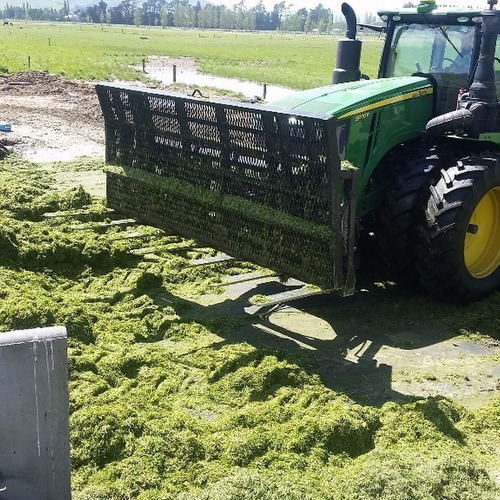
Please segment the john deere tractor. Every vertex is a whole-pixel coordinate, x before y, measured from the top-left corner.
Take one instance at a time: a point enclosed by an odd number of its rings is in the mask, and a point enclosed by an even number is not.
[[[354,292],[357,251],[368,233],[376,243],[378,255],[397,281],[415,276],[431,293],[442,298],[470,301],[497,290],[500,284],[500,122],[496,77],[500,69],[496,43],[500,30],[500,13],[494,7],[498,0],[488,0],[489,8],[483,11],[439,7],[433,0],[422,0],[418,7],[378,12],[385,25],[374,27],[386,34],[377,80],[370,80],[361,73],[359,65],[362,43],[357,37],[356,15],[348,4],[341,5],[347,24],[346,38],[339,41],[332,85],[295,93],[265,106],[222,102],[138,88],[99,83],[97,90],[105,118],[108,202],[111,207],[292,277],[344,295]]]

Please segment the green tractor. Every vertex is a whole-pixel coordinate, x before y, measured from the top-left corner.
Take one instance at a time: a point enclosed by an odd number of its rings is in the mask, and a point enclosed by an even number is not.
[[[397,282],[415,277],[432,294],[441,298],[466,301],[477,299],[498,289],[500,280],[500,109],[497,97],[496,72],[500,67],[496,46],[500,28],[500,12],[494,9],[497,0],[490,0],[487,11],[439,8],[433,0],[422,0],[418,7],[378,12],[385,25],[373,27],[386,33],[377,80],[370,80],[360,72],[361,41],[356,39],[357,19],[350,5],[341,5],[347,24],[346,38],[338,43],[332,86],[297,92],[265,106],[222,102],[124,86],[98,84],[97,90],[105,118],[108,204],[113,208],[250,261],[327,290],[348,296],[354,291],[357,256],[360,245],[376,243],[377,255]]]

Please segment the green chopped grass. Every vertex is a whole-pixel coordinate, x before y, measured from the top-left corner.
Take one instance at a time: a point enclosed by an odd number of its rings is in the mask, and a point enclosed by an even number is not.
[[[53,177],[37,166],[10,156],[1,163],[0,240],[1,330],[63,324],[68,328],[72,486],[74,499],[297,499],[495,499],[500,493],[493,479],[500,469],[500,398],[473,412],[443,397],[423,398],[401,404],[390,402],[378,407],[356,403],[346,395],[329,389],[312,368],[306,354],[261,346],[240,340],[234,334],[254,319],[228,308],[201,305],[195,295],[210,289],[206,270],[183,271],[187,259],[177,254],[160,262],[148,262],[130,254],[130,242],[116,240],[117,229],[104,232],[70,230],[74,221],[62,218],[47,220],[41,215],[47,211],[95,209],[102,212],[102,200],[93,199],[80,188],[57,191]],[[449,327],[458,333],[460,326],[483,334],[496,316],[495,296],[463,310],[451,305],[435,305],[432,311],[445,313]],[[160,244],[179,242],[179,238],[139,227]],[[404,314],[401,303],[391,311],[379,311],[389,316]],[[217,267],[210,271],[219,280],[225,271]],[[186,298],[183,287],[190,282],[192,297]],[[231,262],[231,272],[239,271]]]

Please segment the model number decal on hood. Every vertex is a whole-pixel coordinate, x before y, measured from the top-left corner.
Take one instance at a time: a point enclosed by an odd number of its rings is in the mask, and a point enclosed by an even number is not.
[[[424,96],[429,95],[433,93],[432,87],[420,89],[385,99],[378,102],[367,105],[360,108],[341,115],[338,119],[342,119],[350,117],[356,115],[356,121],[358,121],[358,117],[360,117],[359,119],[365,118],[365,114],[371,111],[387,105],[399,103],[407,100]]]
[[[369,117],[370,115],[370,113],[368,112],[366,112],[359,115],[355,116],[355,120],[356,122]]]

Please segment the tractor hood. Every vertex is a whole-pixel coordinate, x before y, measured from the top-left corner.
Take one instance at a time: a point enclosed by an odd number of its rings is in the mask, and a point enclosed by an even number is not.
[[[339,119],[349,118],[351,116],[370,111],[420,96],[432,94],[433,90],[429,80],[421,77],[400,77],[372,80],[364,80],[333,85],[294,93],[284,98],[271,102],[268,107],[282,110],[321,114],[328,116],[335,116]]]

